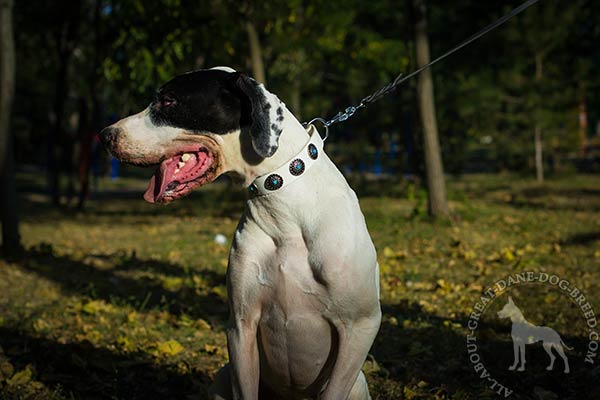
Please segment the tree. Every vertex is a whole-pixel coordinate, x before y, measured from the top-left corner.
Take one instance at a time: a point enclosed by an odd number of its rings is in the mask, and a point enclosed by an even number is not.
[[[522,18],[529,31],[525,41],[529,51],[533,56],[534,62],[534,72],[533,83],[536,93],[530,96],[534,103],[534,140],[536,175],[538,183],[544,181],[542,129],[546,119],[544,115],[551,106],[543,92],[544,86],[548,86],[545,70],[545,62],[549,54],[564,43],[570,33],[570,29],[577,14],[577,7],[572,7],[565,11],[559,3],[547,3],[535,8]],[[563,23],[557,26],[556,21],[560,18]]]
[[[427,179],[429,210],[429,214],[434,217],[443,217],[449,214],[447,202],[443,166],[440,150],[434,100],[434,92],[432,78],[430,69],[426,69],[419,75],[418,84],[418,96],[423,134],[423,141],[425,157],[425,166]],[[414,6],[416,15],[415,30],[415,43],[417,64],[420,67],[428,63],[430,59],[427,33],[426,12],[424,0],[414,0]]]
[[[251,20],[246,22],[246,30],[247,32],[250,50],[250,54],[253,72],[255,79],[260,83],[266,84],[266,77],[262,54],[262,50],[260,40],[254,24]]]
[[[0,0],[0,184],[2,188],[0,200],[2,227],[2,234],[3,254],[8,255],[14,255],[21,249],[18,225],[18,219],[16,209],[17,201],[14,172],[13,136],[10,126],[10,121],[15,85],[15,54],[12,17],[13,0]]]

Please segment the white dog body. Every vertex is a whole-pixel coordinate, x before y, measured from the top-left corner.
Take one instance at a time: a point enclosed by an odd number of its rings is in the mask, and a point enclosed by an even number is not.
[[[341,174],[327,156],[321,152],[319,161],[300,179],[278,192],[249,199],[236,233],[230,256],[228,278],[233,320],[228,335],[231,355],[240,354],[238,359],[232,359],[235,374],[240,375],[240,397],[245,398],[256,391],[259,378],[279,395],[291,399],[296,392],[300,397],[317,395],[330,378],[330,385],[336,384],[335,377],[347,385],[336,388],[327,398],[346,398],[341,392],[348,393],[356,380],[363,362],[379,327],[380,317],[378,298],[378,271],[375,251],[356,197]],[[286,128],[280,140],[281,147],[289,136],[296,135],[308,141],[306,130],[299,124],[293,132]],[[365,389],[358,386],[356,398],[364,398]]]
[[[376,254],[355,194],[325,152],[320,150],[317,158],[296,180],[266,195],[250,196],[234,237],[227,274],[230,320],[227,332],[230,363],[219,372],[210,391],[212,398],[252,400],[260,398],[301,399],[305,398],[366,400],[370,398],[361,368],[380,326],[379,281]],[[144,197],[151,202],[168,202],[184,196],[197,186],[210,182],[223,173],[228,173],[247,186],[260,177],[290,163],[307,144],[312,135],[319,135],[313,126],[306,130],[278,98],[245,75],[222,69],[195,72],[177,77],[160,89],[154,102],[143,112],[122,120],[102,132],[101,137],[107,148],[118,158],[139,165],[160,165]]]

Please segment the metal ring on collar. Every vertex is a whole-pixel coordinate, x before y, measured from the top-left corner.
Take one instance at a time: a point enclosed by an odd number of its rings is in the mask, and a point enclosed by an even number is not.
[[[317,117],[310,120],[310,121],[303,124],[306,127],[312,124],[314,123],[312,122],[319,122],[323,125],[325,129],[325,134],[323,138],[322,136],[322,140],[325,141],[328,137],[328,132],[329,126],[327,122],[323,118]],[[318,134],[318,129],[317,132]]]

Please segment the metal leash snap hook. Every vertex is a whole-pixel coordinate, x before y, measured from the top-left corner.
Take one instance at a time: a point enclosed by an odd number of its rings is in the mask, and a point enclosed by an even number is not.
[[[323,137],[322,138],[323,141],[326,141],[328,137],[328,134],[329,126],[328,122],[323,119],[324,118],[322,118],[318,117],[314,118],[308,122],[302,124],[306,127],[312,124],[314,123],[312,122],[319,122],[324,126],[325,130],[325,136]],[[317,132],[319,134],[318,129]]]

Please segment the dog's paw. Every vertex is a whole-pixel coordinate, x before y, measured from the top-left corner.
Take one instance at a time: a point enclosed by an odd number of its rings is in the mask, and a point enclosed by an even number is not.
[[[508,369],[508,370],[513,371],[516,369],[516,365],[512,365],[514,366],[510,366]]]
[[[518,371],[525,371],[525,367],[524,366],[520,366],[517,370]]]

